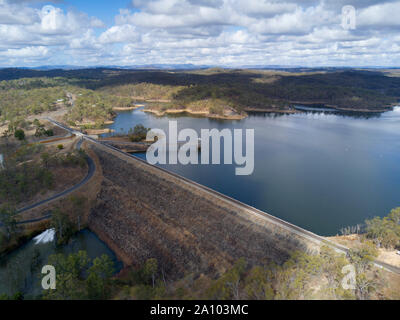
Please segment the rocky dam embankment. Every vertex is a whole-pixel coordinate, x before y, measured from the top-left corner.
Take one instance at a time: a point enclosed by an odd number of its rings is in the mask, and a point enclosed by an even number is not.
[[[160,267],[171,277],[176,278],[192,272],[199,272],[212,275],[226,270],[239,258],[244,257],[251,265],[272,262],[283,263],[294,250],[315,250],[316,245],[293,233],[256,215],[235,206],[215,195],[187,182],[140,161],[100,145],[91,144],[91,148],[97,156],[102,167],[103,179],[96,203],[89,216],[89,225],[117,254],[127,265],[140,265],[148,258],[157,258]]]

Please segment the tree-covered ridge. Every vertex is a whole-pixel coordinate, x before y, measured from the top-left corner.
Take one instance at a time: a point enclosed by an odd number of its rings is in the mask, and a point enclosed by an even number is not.
[[[65,93],[62,87],[51,87],[47,88],[37,88],[29,90],[25,89],[16,89],[0,90],[0,119],[5,120],[14,120],[18,118],[23,118],[30,115],[36,115],[48,111],[56,110],[57,106],[56,105],[57,100],[61,99],[65,99]]]
[[[22,78],[17,80],[3,81],[0,82],[0,121],[8,121],[15,122],[25,118],[30,115],[37,115],[44,112],[56,110],[60,103],[68,104],[67,93],[74,89],[67,78]]]
[[[146,99],[168,100],[173,99],[174,95],[184,88],[183,86],[162,85],[143,82],[144,83],[131,84],[127,84],[115,86],[107,86],[101,89],[101,92],[117,96],[128,97],[136,97],[136,99],[141,99],[148,100]]]
[[[60,107],[68,107],[68,113],[66,119],[71,122],[90,122],[97,123],[99,127],[105,122],[111,120],[114,116],[113,108],[122,108],[132,106],[133,102],[132,98],[109,94],[104,92],[87,89],[83,86],[75,85],[79,82],[78,80],[56,77],[58,78],[24,78],[16,80],[4,81],[0,82],[0,121],[9,121],[13,127],[16,123],[16,126],[28,116],[56,110]]]
[[[0,73],[0,79],[15,79],[0,82],[0,119],[10,121],[33,114],[54,110],[61,104],[70,108],[67,117],[69,122],[86,123],[99,128],[104,123],[112,119],[114,115],[111,109],[130,107],[135,101],[144,100],[154,103],[165,103],[160,106],[154,105],[149,107],[158,110],[186,108],[199,110],[219,114],[223,108],[233,108],[239,113],[246,109],[287,110],[293,104],[315,104],[336,107],[341,109],[358,110],[385,111],[400,99],[400,78],[387,76],[382,72],[347,70],[341,70],[300,73],[246,70],[222,70],[218,72],[174,71],[156,71],[109,69],[63,70],[40,71],[12,69],[2,69]]]
[[[120,88],[128,84],[136,85],[141,83],[152,84],[160,86],[170,86],[181,87],[178,91],[169,90],[173,96],[173,102],[180,103],[208,100],[221,99],[228,103],[233,103],[237,109],[252,107],[269,109],[273,107],[282,109],[291,104],[298,103],[323,104],[346,109],[361,109],[384,110],[392,104],[396,103],[400,97],[400,78],[387,76],[380,72],[350,70],[340,70],[315,73],[300,73],[292,74],[288,73],[241,70],[224,70],[224,72],[205,74],[193,72],[180,72],[140,71],[122,70],[111,76],[91,80],[85,79],[85,85],[93,89],[112,90],[117,93]],[[159,93],[152,96],[146,95],[150,99],[159,99]],[[155,93],[159,89],[155,88]]]

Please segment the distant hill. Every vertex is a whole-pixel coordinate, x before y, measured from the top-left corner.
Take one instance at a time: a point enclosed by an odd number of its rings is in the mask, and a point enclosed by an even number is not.
[[[135,65],[127,66],[109,65],[87,66],[65,65],[47,65],[32,67],[20,67],[4,68],[0,68],[0,70],[7,69],[12,69],[35,70],[39,71],[60,70],[71,70],[94,69],[138,69],[155,70],[153,69],[160,70],[171,70],[169,69],[178,70],[185,70],[202,69],[209,68],[212,66],[205,65],[183,64],[151,64],[147,65]]]
[[[281,109],[288,110],[295,104],[326,106],[346,110],[373,111],[386,111],[400,100],[400,75],[393,71],[374,69],[365,70],[344,68],[324,68],[312,69],[306,68],[274,69],[270,68],[262,69],[226,69],[217,67],[200,69],[190,64],[185,65],[154,65],[126,67],[122,68],[116,67],[70,68],[60,65],[58,69],[51,69],[51,65],[38,68],[10,68],[0,69],[0,80],[11,80],[23,78],[33,78],[44,77],[49,78],[60,77],[59,81],[73,80],[69,82],[77,86],[92,90],[105,90],[119,96],[124,86],[130,85],[147,84],[162,86],[174,87],[179,86],[183,88],[173,94],[173,104],[185,105],[196,102],[207,103],[211,101],[223,101],[227,105],[241,111],[248,109],[258,109],[262,110]]]

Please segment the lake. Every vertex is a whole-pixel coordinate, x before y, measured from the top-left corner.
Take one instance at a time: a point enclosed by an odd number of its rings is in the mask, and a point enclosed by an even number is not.
[[[138,109],[133,111],[119,113],[114,123],[108,127],[118,132],[126,132],[137,124],[142,124],[147,127],[163,129],[167,132],[169,120],[177,120],[179,129],[191,128],[200,133],[200,129],[255,129],[255,169],[251,176],[235,176],[234,165],[159,165],[165,168],[301,227],[324,236],[337,234],[342,227],[363,223],[366,218],[385,215],[393,208],[400,205],[400,106],[392,111],[380,114],[344,113],[326,111],[318,112],[305,112],[293,114],[250,114],[248,118],[240,121],[218,120],[191,116],[186,114],[158,117]],[[145,159],[145,154],[134,154]]]

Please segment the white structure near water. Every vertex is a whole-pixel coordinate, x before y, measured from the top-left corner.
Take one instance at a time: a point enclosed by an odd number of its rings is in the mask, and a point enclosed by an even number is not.
[[[48,243],[54,241],[55,233],[55,229],[48,229],[34,238],[33,240],[35,243],[36,244],[41,244]]]

